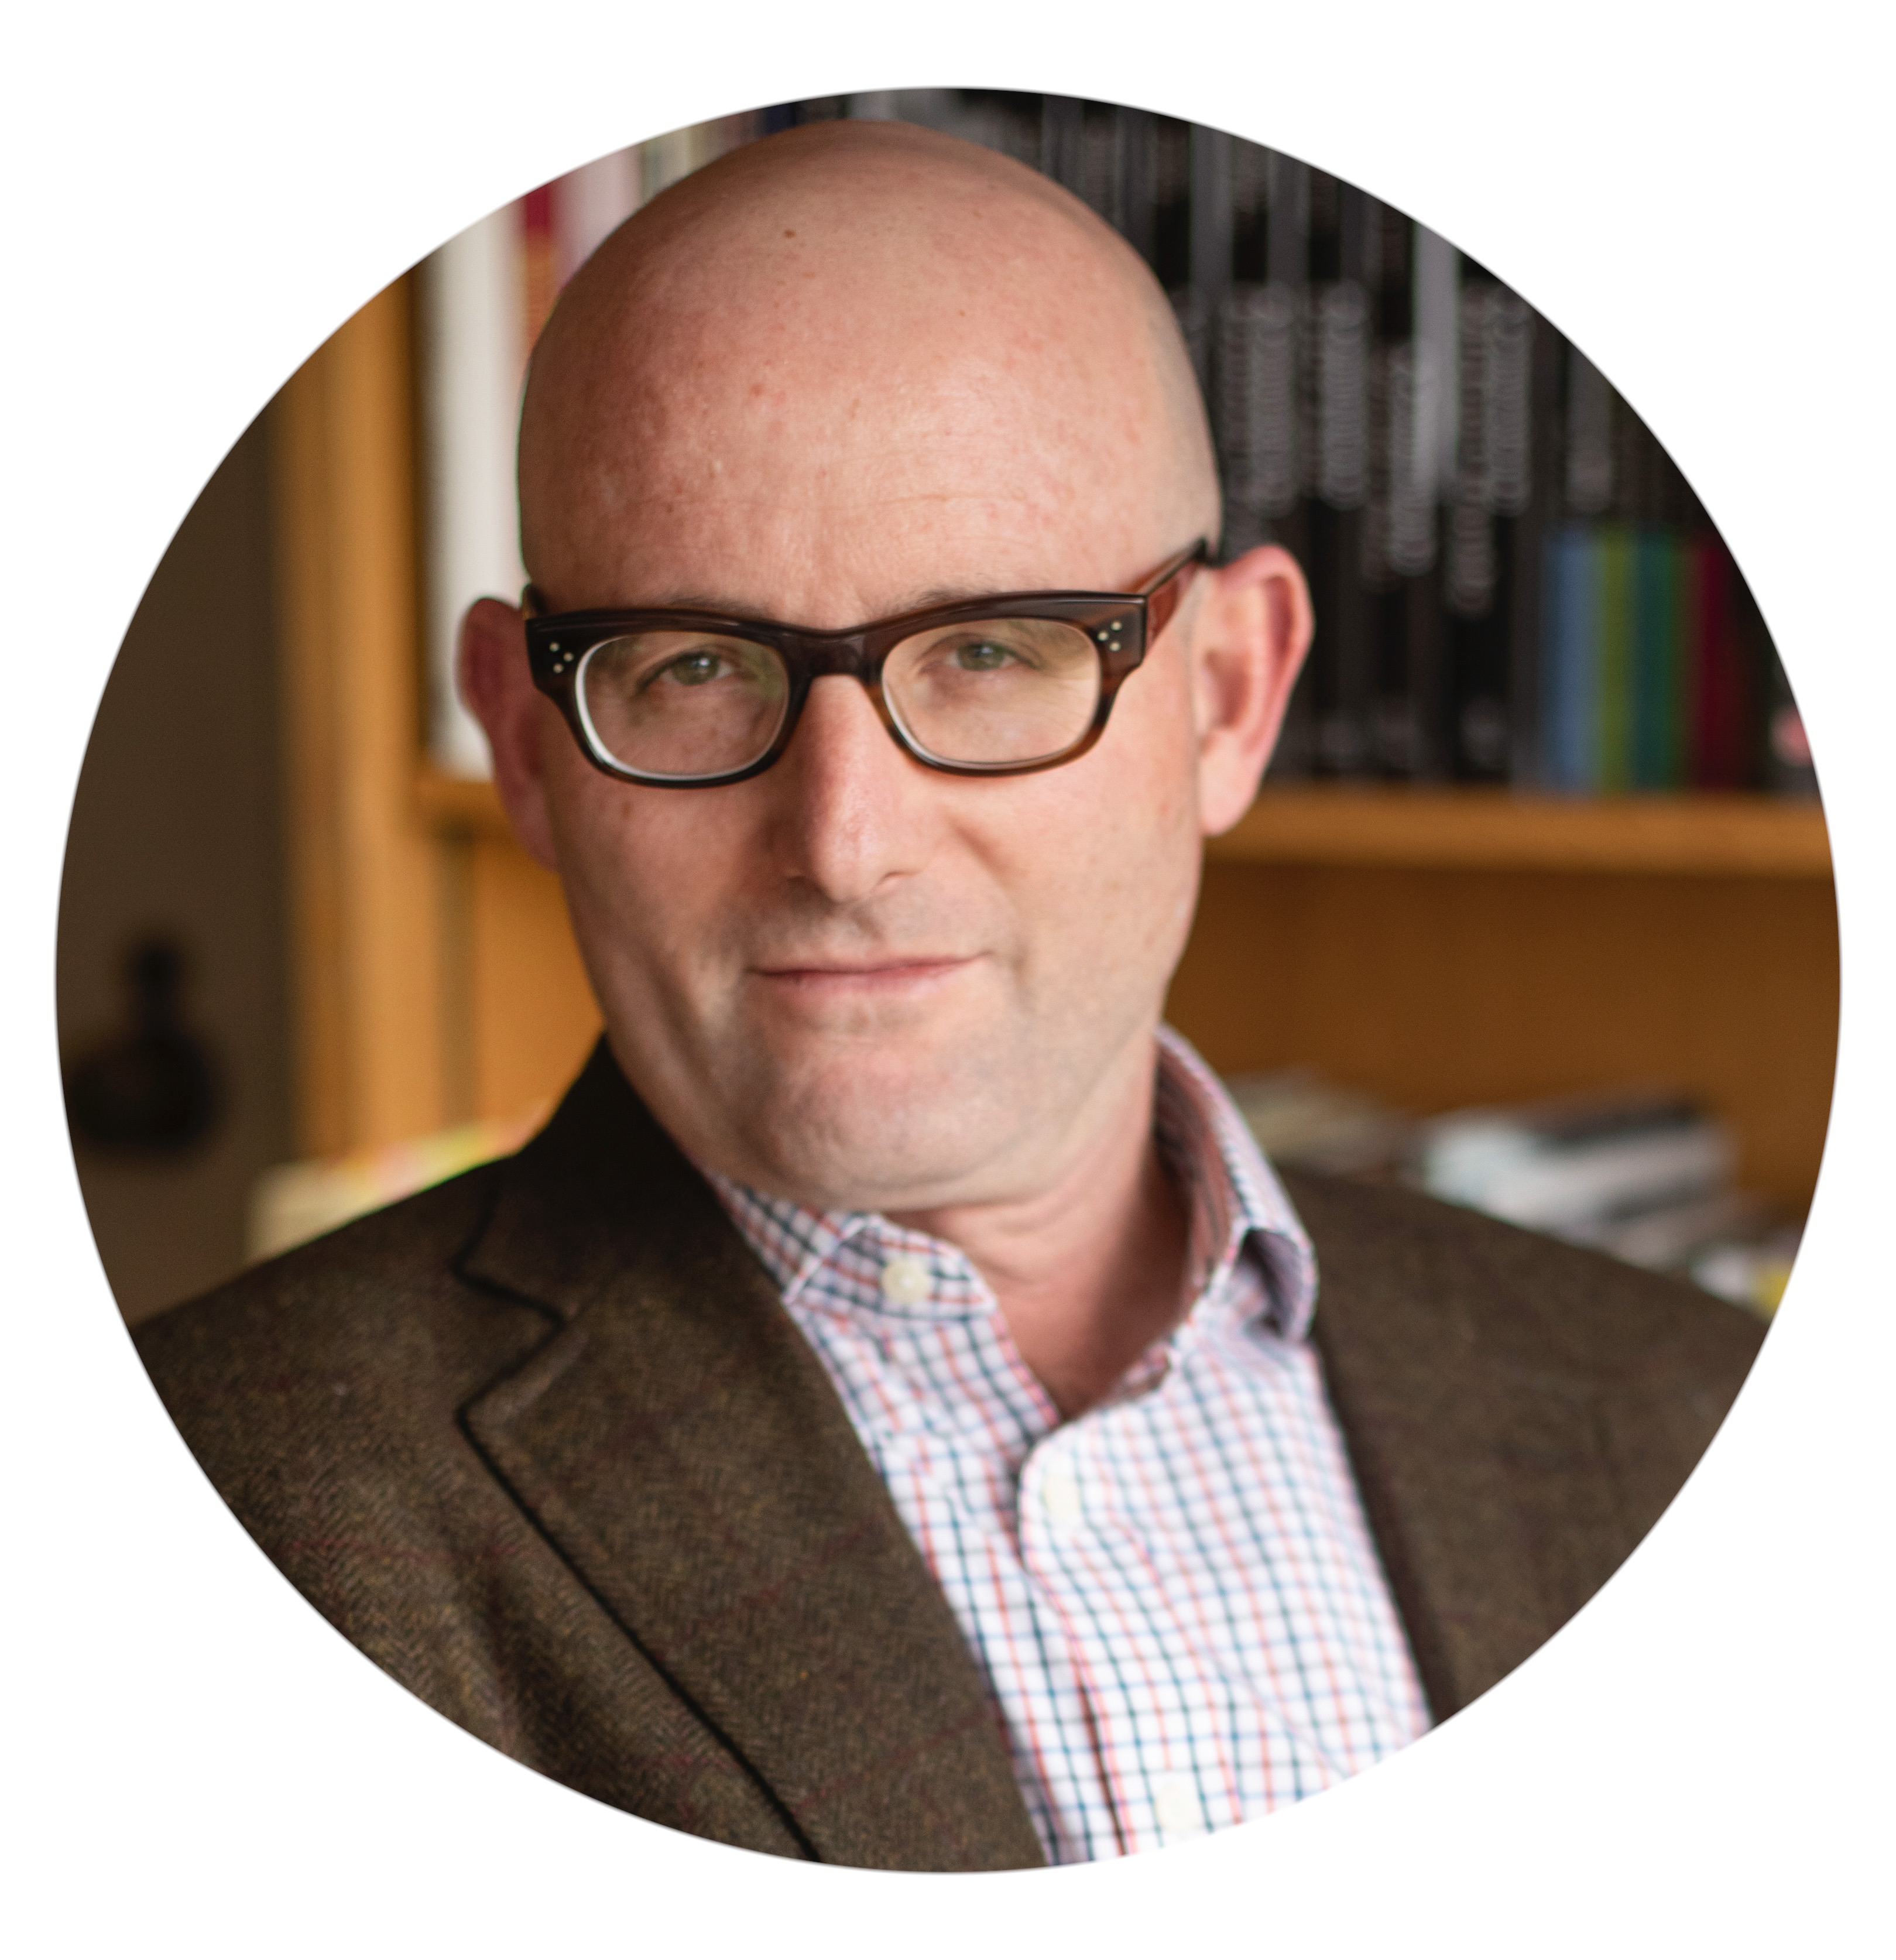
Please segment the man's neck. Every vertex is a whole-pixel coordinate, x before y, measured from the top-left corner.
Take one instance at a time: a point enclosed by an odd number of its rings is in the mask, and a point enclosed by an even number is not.
[[[1144,1352],[1174,1325],[1182,1313],[1188,1232],[1185,1203],[1161,1161],[1153,1132],[1153,1068],[1132,1070],[1118,1098],[1076,1159],[1051,1188],[1025,1201],[895,1214],[897,1222],[957,1246],[991,1288],[1020,1355],[1067,1419],[1101,1402]]]

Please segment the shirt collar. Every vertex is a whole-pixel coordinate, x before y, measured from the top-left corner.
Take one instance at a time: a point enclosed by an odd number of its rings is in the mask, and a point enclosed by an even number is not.
[[[891,1222],[873,1213],[810,1210],[792,1201],[764,1194],[701,1166],[708,1182],[787,1301],[792,1302],[834,1257],[838,1248],[878,1227],[893,1232]]]
[[[1188,1201],[1193,1306],[1187,1321],[1217,1311],[1217,1303],[1252,1293],[1227,1284],[1241,1260],[1253,1261],[1263,1281],[1267,1303],[1258,1318],[1285,1340],[1303,1339],[1312,1314],[1317,1286],[1314,1254],[1301,1222],[1231,1099],[1201,1058],[1175,1031],[1160,1028],[1154,1107],[1154,1137]],[[789,1305],[794,1306],[816,1278],[854,1242],[869,1239],[883,1257],[905,1252],[937,1269],[964,1262],[949,1248],[873,1212],[814,1210],[749,1188],[701,1166],[709,1183]],[[969,1294],[965,1281],[946,1288],[948,1298]]]
[[[1255,1262],[1264,1280],[1268,1303],[1262,1318],[1284,1339],[1301,1340],[1307,1332],[1315,1303],[1316,1274],[1314,1253],[1301,1221],[1230,1096],[1195,1050],[1175,1030],[1158,1029],[1159,1062],[1155,1096],[1154,1133],[1190,1205],[1194,1297],[1202,1303],[1222,1297],[1232,1270],[1247,1257]]]

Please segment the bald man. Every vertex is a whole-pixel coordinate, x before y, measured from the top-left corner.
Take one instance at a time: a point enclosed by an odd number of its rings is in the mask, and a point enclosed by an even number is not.
[[[886,1868],[978,1869],[1123,1855],[1260,1815],[1370,1766],[1499,1679],[1583,1603],[1643,1535],[1704,1449],[1756,1348],[1749,1322],[1690,1291],[1411,1197],[1273,1176],[1214,1079],[1160,1015],[1193,915],[1201,845],[1250,803],[1312,631],[1303,577],[1274,546],[1217,565],[1217,483],[1204,412],[1169,307],[1136,254],[1065,192],[988,152],[899,125],[840,123],[771,138],[690,177],[626,223],[571,283],[534,354],[520,431],[525,601],[482,600],[464,625],[462,675],[521,844],[560,876],[606,1036],[548,1128],[523,1152],[310,1246],[148,1326],[141,1344],[166,1403],[237,1517],[337,1628],[436,1709],[548,1775],[642,1817],[750,1849]]]

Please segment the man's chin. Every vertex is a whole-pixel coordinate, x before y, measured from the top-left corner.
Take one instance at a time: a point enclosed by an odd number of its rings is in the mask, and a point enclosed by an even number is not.
[[[755,1178],[773,1192],[822,1209],[887,1210],[919,1208],[955,1201],[993,1160],[1005,1114],[995,1105],[991,1084],[1005,1077],[969,1065],[966,1055],[937,1061],[911,1045],[861,1045],[821,1068],[780,1075],[759,1094],[747,1097],[732,1112]]]

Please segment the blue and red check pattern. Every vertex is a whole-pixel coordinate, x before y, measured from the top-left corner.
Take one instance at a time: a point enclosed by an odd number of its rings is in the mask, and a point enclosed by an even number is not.
[[[817,1213],[711,1178],[816,1353],[986,1673],[1023,1794],[1050,1863],[1120,1856],[1265,1814],[1363,1769],[1422,1732],[1429,1717],[1307,1335],[1316,1282],[1308,1238],[1222,1088],[1182,1039],[1162,1032],[1154,1131],[1190,1207],[1195,1298],[1172,1335],[1148,1352],[1108,1403],[1067,1423],[1019,1356],[988,1288],[955,1247],[867,1213]]]

